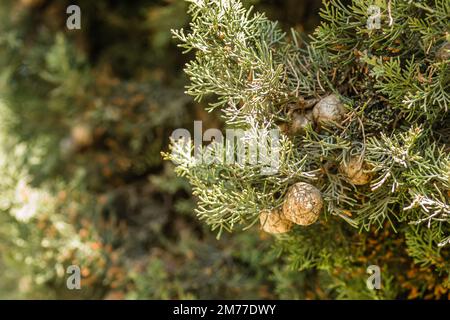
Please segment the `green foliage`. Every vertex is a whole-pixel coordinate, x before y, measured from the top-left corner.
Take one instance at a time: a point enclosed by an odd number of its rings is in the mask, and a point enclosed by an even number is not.
[[[281,129],[279,170],[273,175],[261,175],[257,167],[202,162],[192,158],[192,149],[188,141],[173,141],[171,153],[164,156],[177,164],[177,173],[188,178],[199,201],[197,215],[214,229],[233,231],[236,226],[250,227],[263,209],[281,208],[288,186],[300,181],[312,183],[321,190],[325,204],[324,214],[317,226],[299,227],[277,241],[288,257],[287,261],[295,270],[314,269],[326,270],[337,280],[335,295],[342,298],[368,297],[374,294],[356,288],[364,287],[364,268],[376,262],[363,259],[367,253],[357,248],[380,230],[389,230],[390,237],[376,241],[378,255],[370,258],[386,265],[386,280],[403,273],[423,275],[411,284],[408,279],[400,279],[397,284],[387,280],[380,297],[440,297],[448,291],[450,219],[449,214],[450,179],[449,130],[449,89],[448,20],[450,16],[449,2],[444,0],[375,2],[355,0],[346,6],[337,0],[325,2],[321,12],[322,22],[309,39],[303,39],[294,30],[287,36],[275,22],[269,21],[264,14],[254,13],[236,0],[191,1],[189,12],[193,18],[188,31],[181,29],[173,32],[185,52],[195,51],[195,57],[186,66],[185,70],[191,81],[187,92],[199,101],[214,93],[215,100],[209,109],[221,109],[227,128],[240,128],[255,132],[259,129],[272,129],[292,125],[292,114],[299,109],[306,108],[330,93],[337,94],[347,110],[343,122],[307,127],[304,135],[292,135]],[[367,185],[355,185],[339,168],[355,155],[363,160],[372,179]],[[368,7],[373,4],[381,6],[381,29],[369,29],[366,24],[369,18]],[[332,273],[341,268],[348,268],[345,272],[359,274],[361,287]],[[400,263],[392,258],[384,261],[385,256],[404,256]],[[411,264],[412,259],[421,267]],[[349,283],[344,291],[343,282]]]
[[[206,297],[210,299],[232,299],[237,296],[245,299],[272,298],[276,297],[272,289],[275,284],[271,278],[271,271],[277,264],[276,257],[272,254],[267,254],[271,242],[263,241],[254,233],[244,233],[237,235],[235,239],[224,238],[218,243],[210,234],[202,241],[193,235],[185,232],[180,235],[180,241],[178,245],[170,245],[161,250],[154,250],[148,258],[150,262],[145,270],[136,269],[130,274],[136,288],[130,292],[128,298],[177,299],[198,299]],[[182,264],[189,264],[188,268],[183,267]]]
[[[217,123],[212,116],[207,116],[182,92],[186,80],[182,72],[183,61],[170,37],[170,27],[182,27],[187,24],[186,3],[182,1],[157,1],[149,0],[126,2],[80,0],[82,30],[66,30],[66,8],[73,2],[45,0],[20,1],[4,0],[0,5],[0,175],[0,298],[118,299],[233,298],[266,298],[289,297],[293,292],[274,291],[277,285],[271,277],[273,267],[280,268],[274,255],[266,253],[273,242],[254,231],[217,241],[212,234],[190,216],[195,206],[187,181],[174,175],[172,166],[162,162],[160,151],[167,148],[169,135],[175,128],[187,126],[194,117]],[[69,265],[79,265],[81,269],[81,290],[70,290],[66,287],[67,271]],[[274,1],[264,1],[266,8],[273,8]],[[272,13],[284,12],[277,7]],[[289,279],[297,279],[294,272]],[[253,4],[260,1],[246,1]]]

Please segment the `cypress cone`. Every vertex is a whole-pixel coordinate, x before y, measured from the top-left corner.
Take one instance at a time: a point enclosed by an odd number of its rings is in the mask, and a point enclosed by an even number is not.
[[[295,184],[290,187],[286,196],[283,206],[283,214],[285,218],[299,225],[307,226],[317,221],[323,206],[323,200],[320,191],[315,187],[307,183],[300,182]]]
[[[274,210],[263,210],[260,214],[260,222],[262,230],[268,233],[275,234],[285,233],[291,230],[293,226],[293,223],[285,218],[280,210],[276,209]]]

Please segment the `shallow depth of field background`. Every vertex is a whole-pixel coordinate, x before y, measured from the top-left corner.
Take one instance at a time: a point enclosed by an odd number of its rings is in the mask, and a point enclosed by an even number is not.
[[[166,150],[171,132],[178,127],[192,130],[194,120],[202,120],[204,130],[210,127],[221,128],[220,114],[209,114],[183,92],[187,79],[183,74],[183,66],[189,58],[181,53],[169,30],[188,25],[187,4],[182,0],[96,1],[81,0],[77,2],[82,11],[82,29],[66,30],[66,9],[73,1],[39,0],[3,0],[0,5],[0,223],[0,298],[106,298],[110,299],[257,298],[321,298],[321,292],[304,284],[301,273],[287,271],[271,248],[271,239],[256,228],[219,238],[196,219],[194,212],[195,203],[187,183],[173,174],[171,163],[161,161],[160,151]],[[281,22],[286,31],[291,27],[310,32],[318,22],[319,0],[246,0],[246,5],[255,5],[256,9]],[[82,275],[81,290],[68,290],[66,268],[70,265],[80,265]]]

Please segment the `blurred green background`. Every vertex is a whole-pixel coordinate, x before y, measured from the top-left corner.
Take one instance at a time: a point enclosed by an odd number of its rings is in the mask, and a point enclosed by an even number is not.
[[[289,271],[272,247],[272,239],[255,229],[218,238],[197,220],[193,211],[195,204],[186,181],[174,176],[171,164],[162,162],[160,151],[167,149],[170,135],[175,128],[192,129],[194,120],[204,120],[204,128],[221,126],[220,114],[206,114],[203,106],[195,103],[183,92],[186,81],[182,68],[190,56],[183,56],[169,30],[188,26],[187,2],[179,0],[94,1],[36,0],[3,0],[0,5],[0,210],[0,298],[119,299],[228,299],[324,298],[326,294],[303,279],[316,275]],[[255,5],[256,9],[281,22],[286,31],[290,26],[306,33],[318,25],[319,0],[246,0],[245,5]],[[82,275],[81,290],[68,290],[66,286],[68,265],[80,265]],[[81,30],[68,30],[66,8],[72,4],[80,5],[81,13]]]

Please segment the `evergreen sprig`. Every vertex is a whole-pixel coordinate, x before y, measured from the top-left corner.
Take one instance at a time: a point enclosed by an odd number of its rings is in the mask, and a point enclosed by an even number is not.
[[[303,135],[282,134],[282,153],[279,172],[271,176],[255,175],[255,168],[196,164],[180,161],[177,170],[189,179],[199,200],[198,215],[214,228],[218,226],[231,231],[237,224],[252,225],[262,209],[280,208],[289,185],[301,181],[307,181],[320,188],[325,202],[325,222],[331,228],[339,228],[342,222],[372,234],[374,228],[395,230],[401,242],[406,236],[406,244],[398,249],[393,239],[379,243],[385,252],[407,250],[410,257],[423,266],[433,266],[448,273],[450,266],[447,261],[450,230],[449,204],[450,190],[449,180],[450,162],[448,133],[450,121],[448,110],[450,101],[449,88],[448,21],[450,17],[449,2],[440,0],[416,1],[371,1],[355,0],[348,6],[337,0],[326,1],[321,14],[323,21],[309,40],[301,39],[293,30],[289,36],[263,15],[246,9],[236,0],[198,0],[191,3],[190,12],[193,18],[189,31],[173,31],[186,51],[195,51],[195,59],[187,65],[186,72],[191,81],[187,93],[199,99],[213,93],[217,98],[210,108],[221,108],[228,128],[274,128],[291,125],[293,112],[332,93],[338,95],[346,110],[346,118],[340,123],[319,128],[307,127]],[[316,242],[324,233],[308,233],[315,247],[297,233],[287,234],[288,248],[296,268],[303,269],[322,265],[337,267],[336,257],[320,263],[310,252],[333,249],[331,242]],[[369,185],[355,186],[337,167],[355,155],[365,160],[373,177]],[[382,14],[381,29],[368,29],[369,5],[379,5]],[[296,241],[306,246],[299,252],[290,249]],[[186,159],[190,157],[190,149],[180,156]],[[173,154],[166,154],[167,159],[175,160]],[[333,219],[332,215],[342,217],[341,221]],[[334,255],[348,254],[335,251]]]

